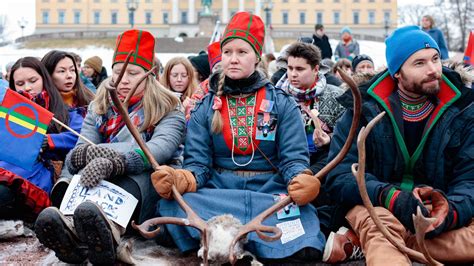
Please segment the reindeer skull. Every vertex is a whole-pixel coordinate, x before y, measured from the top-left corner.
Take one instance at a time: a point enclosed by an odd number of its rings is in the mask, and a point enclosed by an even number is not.
[[[213,217],[207,221],[208,229],[207,233],[208,235],[208,259],[210,264],[220,265],[229,262],[229,255],[230,245],[242,226],[241,222],[230,214],[221,215]],[[241,258],[243,256],[244,252],[243,246],[247,240],[245,238],[235,244],[234,253],[237,258]],[[203,247],[201,247],[198,252],[198,257],[203,258]]]

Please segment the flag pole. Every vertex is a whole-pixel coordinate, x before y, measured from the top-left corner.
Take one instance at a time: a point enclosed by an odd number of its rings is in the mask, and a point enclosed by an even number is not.
[[[60,121],[54,117],[52,117],[52,120],[68,130],[83,140],[92,145],[97,145],[94,143],[90,140],[80,134],[71,128]]]

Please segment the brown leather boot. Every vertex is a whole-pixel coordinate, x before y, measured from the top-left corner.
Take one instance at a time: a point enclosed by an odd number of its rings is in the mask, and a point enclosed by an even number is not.
[[[126,230],[107,218],[106,215],[97,204],[89,201],[87,201],[80,204],[76,209],[74,213],[74,222],[79,238],[87,244],[88,248],[88,255],[89,259],[92,264],[111,264],[115,262],[117,258],[117,247],[120,242],[120,237]]]
[[[48,248],[53,250],[59,259],[64,262],[74,264],[79,264],[84,262],[87,258],[87,247],[84,243],[80,241],[74,229],[72,220],[72,216],[65,216],[55,207],[48,207],[41,212],[38,217],[35,224],[35,233],[41,243]]]

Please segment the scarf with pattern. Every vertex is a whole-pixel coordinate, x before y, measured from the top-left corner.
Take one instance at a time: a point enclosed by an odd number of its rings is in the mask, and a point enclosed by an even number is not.
[[[117,107],[113,104],[112,100],[109,95],[109,101],[111,104],[111,110],[107,113],[103,123],[99,128],[99,131],[105,138],[106,143],[110,143],[111,141],[119,132],[125,125],[125,123],[122,117],[119,113]],[[130,119],[133,125],[137,126],[141,125],[143,121],[142,117],[138,115],[138,111],[142,108],[142,96],[135,96],[130,98],[128,111]]]
[[[291,85],[286,73],[281,79],[280,79],[276,85],[277,88],[280,88],[286,92],[294,97],[297,102],[303,102],[313,100],[319,95],[321,95],[327,84],[325,76],[321,73],[318,73],[318,77],[316,82],[309,88],[297,88]]]

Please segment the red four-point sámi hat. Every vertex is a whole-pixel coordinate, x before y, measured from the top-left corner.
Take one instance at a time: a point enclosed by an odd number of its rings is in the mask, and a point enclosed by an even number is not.
[[[153,65],[154,54],[155,40],[154,36],[150,33],[146,31],[133,29],[124,32],[117,37],[115,49],[112,66],[117,63],[125,62],[125,60],[129,52],[133,50],[134,52],[131,56],[130,63],[139,66],[143,68],[147,71],[151,69]]]
[[[208,59],[211,72],[215,65],[221,61],[221,55],[220,42],[218,41],[213,43],[212,43],[207,47],[208,53]]]
[[[232,17],[225,30],[223,37],[221,41],[221,48],[224,43],[230,39],[237,38],[241,39],[247,42],[251,45],[258,57],[261,57],[264,42],[265,30],[265,26],[262,20],[259,16],[253,15],[248,12],[238,12]]]

